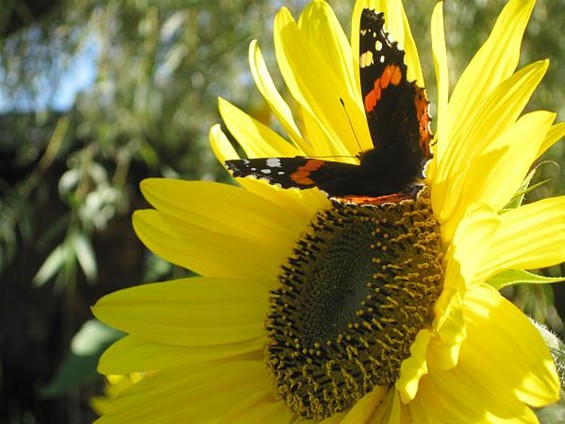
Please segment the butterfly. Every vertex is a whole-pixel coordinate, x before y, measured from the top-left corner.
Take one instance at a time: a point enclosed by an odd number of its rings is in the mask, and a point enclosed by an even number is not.
[[[370,9],[363,9],[360,20],[359,65],[360,82],[363,104],[373,147],[356,155],[360,163],[355,164],[326,160],[313,157],[280,157],[228,160],[224,163],[234,177],[253,176],[284,188],[310,189],[316,187],[324,192],[331,198],[357,203],[381,203],[385,201],[393,201],[412,196],[419,190],[418,180],[424,177],[424,168],[431,155],[429,146],[432,136],[429,123],[428,102],[424,88],[407,80],[407,67],[404,62],[405,53],[384,29],[385,23],[384,14]]]

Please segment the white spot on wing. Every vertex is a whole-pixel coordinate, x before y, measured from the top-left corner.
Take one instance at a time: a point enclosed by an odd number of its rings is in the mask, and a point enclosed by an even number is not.
[[[377,40],[375,43],[375,47],[376,51],[381,51],[383,46],[381,41]]]
[[[382,54],[379,58],[380,63],[384,63],[385,61],[385,56],[383,55]]]
[[[279,168],[281,167],[281,163],[280,159],[276,158],[270,158],[266,160],[266,165],[271,168]]]
[[[365,53],[361,54],[360,59],[360,68],[364,68],[373,64],[374,62],[373,57],[373,53],[370,51],[366,51]]]
[[[264,174],[270,174],[271,172],[271,170],[269,169],[263,169],[260,171]]]

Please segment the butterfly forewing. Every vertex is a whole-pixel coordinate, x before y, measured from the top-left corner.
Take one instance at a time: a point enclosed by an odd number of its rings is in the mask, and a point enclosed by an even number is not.
[[[263,158],[232,160],[226,161],[226,166],[234,177],[244,177],[251,176],[265,180],[272,184],[285,188],[293,188],[304,189],[318,187],[332,196],[341,195],[350,189],[350,179],[358,172],[360,167],[356,165],[303,157],[296,157],[292,158]]]

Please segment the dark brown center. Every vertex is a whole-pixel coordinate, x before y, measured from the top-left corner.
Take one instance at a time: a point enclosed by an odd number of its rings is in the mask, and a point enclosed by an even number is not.
[[[335,203],[332,207],[317,214],[301,237],[279,276],[280,288],[272,292],[270,310],[266,324],[268,339],[266,350],[268,365],[274,378],[277,393],[297,415],[307,418],[323,419],[348,408],[376,386],[391,386],[398,379],[401,362],[409,356],[409,349],[419,331],[429,325],[433,318],[433,307],[443,288],[443,259],[438,222],[434,219],[428,195],[424,191],[418,199],[376,206]]]

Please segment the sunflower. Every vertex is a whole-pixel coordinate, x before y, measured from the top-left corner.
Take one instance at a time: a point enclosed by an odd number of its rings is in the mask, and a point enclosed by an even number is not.
[[[152,179],[141,182],[142,192],[155,209],[136,211],[133,226],[146,247],[166,260],[196,272],[200,276],[125,289],[102,298],[93,309],[97,318],[129,334],[106,351],[98,368],[105,375],[143,373],[147,376],[117,395],[98,422],[293,422],[303,420],[331,422],[462,422],[537,421],[533,409],[559,400],[559,382],[552,357],[540,334],[524,314],[498,292],[520,270],[550,266],[565,261],[565,198],[556,196],[518,207],[515,200],[534,160],[565,134],[565,125],[553,123],[556,114],[544,111],[521,113],[549,65],[545,59],[517,70],[521,39],[535,1],[512,0],[505,6],[488,39],[471,61],[449,97],[441,2],[432,13],[432,40],[438,87],[436,132],[424,187],[416,197],[373,206],[330,201],[320,190],[285,190],[251,178],[238,178],[239,187],[213,182]],[[293,102],[293,112],[274,86],[256,41],[251,43],[249,53],[252,74],[259,89],[286,134],[286,139],[223,99],[218,103],[223,120],[248,157],[334,156],[355,164],[358,153],[372,147],[359,86],[359,22],[363,8],[383,11],[387,29],[404,49],[409,81],[425,86],[416,48],[401,1],[358,1],[353,9],[351,45],[331,9],[323,0],[309,3],[297,23],[284,7],[276,16],[274,28],[276,59]],[[239,157],[218,124],[210,130],[211,145],[220,162]]]

